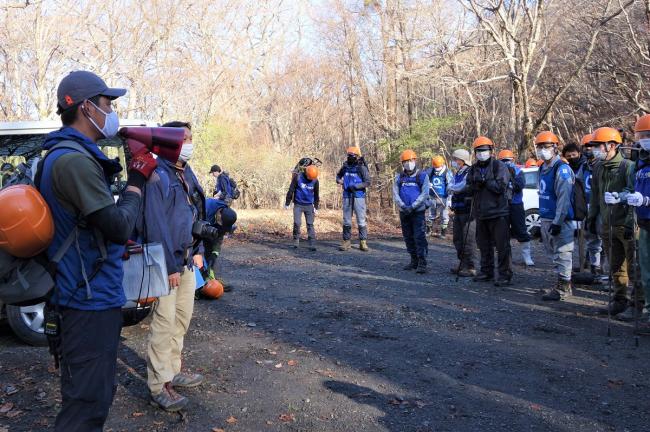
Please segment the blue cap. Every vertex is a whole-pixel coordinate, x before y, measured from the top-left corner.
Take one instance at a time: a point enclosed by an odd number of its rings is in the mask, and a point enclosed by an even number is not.
[[[59,113],[87,99],[100,95],[113,99],[120,97],[125,95],[127,90],[122,88],[109,88],[104,81],[99,76],[89,71],[73,71],[64,78],[60,83],[57,90],[58,111]]]

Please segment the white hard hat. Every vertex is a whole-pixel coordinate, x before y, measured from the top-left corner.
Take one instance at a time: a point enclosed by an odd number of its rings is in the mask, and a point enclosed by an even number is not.
[[[457,149],[452,153],[452,157],[464,161],[466,165],[471,165],[471,160],[470,155],[468,151],[464,149]]]

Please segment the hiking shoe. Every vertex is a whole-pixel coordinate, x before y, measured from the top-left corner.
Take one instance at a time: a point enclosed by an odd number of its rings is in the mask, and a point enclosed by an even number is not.
[[[293,243],[293,247],[294,249],[298,249],[299,248],[300,240],[301,239],[294,239]]]
[[[339,247],[339,251],[346,251],[350,249],[351,245],[351,241],[349,240],[343,240]]]
[[[425,274],[427,271],[427,262],[425,258],[419,258],[418,261],[416,273],[421,274]]]
[[[480,272],[480,273],[475,276],[474,275],[473,281],[478,282],[483,282],[492,281],[494,278],[494,276],[490,274],[485,274],[487,273]]]
[[[650,321],[646,320],[639,322],[636,334],[641,335],[650,335]]]
[[[590,269],[591,273],[595,276],[599,276],[602,275],[602,270],[601,266],[591,265]]]
[[[410,263],[402,268],[405,270],[413,270],[417,268],[418,266],[418,261],[417,257],[411,257],[411,259]]]
[[[615,316],[623,312],[627,309],[628,305],[627,300],[614,300],[609,303],[607,307],[599,309],[599,313],[602,315],[607,315],[608,313],[612,316]]]
[[[204,378],[201,374],[193,373],[195,374],[189,373],[185,373],[181,372],[172,378],[171,385],[174,387],[183,387],[187,388],[199,386],[204,380]]]
[[[446,227],[442,227],[440,233],[439,238],[444,239],[446,238],[446,233],[447,229]]]
[[[573,288],[572,284],[570,280],[558,279],[557,290],[561,292],[563,298],[570,296],[573,296]]]
[[[369,251],[369,246],[368,248],[367,241],[365,240],[360,240],[360,242],[359,247],[361,251],[365,252]]]
[[[637,319],[647,321],[648,319],[647,311],[644,311],[643,304],[639,304],[639,307],[635,309],[632,301],[631,303],[627,309],[623,312],[618,314],[616,317],[619,320],[627,322],[631,322]]]
[[[163,388],[160,393],[151,396],[151,405],[162,409],[169,412],[175,412],[184,408],[188,402],[187,398],[177,393],[173,388],[170,382],[164,384]]]
[[[459,277],[472,277],[476,276],[476,270],[474,269],[462,269],[457,273]]]
[[[312,251],[312,252],[317,250],[314,240],[310,239],[309,240],[308,242],[309,250]]]
[[[512,277],[510,275],[509,277],[503,276],[499,276],[497,280],[494,282],[494,286],[499,287],[508,286],[512,285],[511,281]]]
[[[561,294],[556,288],[552,288],[545,291],[541,298],[544,301],[559,301],[563,298]]]

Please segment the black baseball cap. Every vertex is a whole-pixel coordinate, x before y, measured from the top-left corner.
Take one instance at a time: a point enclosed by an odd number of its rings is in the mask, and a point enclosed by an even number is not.
[[[217,165],[213,165],[210,170],[210,173],[219,172],[221,172],[221,168]]]
[[[57,90],[57,100],[59,113],[87,99],[100,95],[113,99],[126,95],[127,90],[122,88],[111,88],[107,86],[103,79],[91,72],[81,70],[79,71],[74,71],[67,75],[60,83]]]

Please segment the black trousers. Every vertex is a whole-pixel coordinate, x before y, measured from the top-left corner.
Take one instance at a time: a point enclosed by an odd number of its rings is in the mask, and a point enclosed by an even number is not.
[[[420,211],[418,212],[413,212],[408,215],[400,212],[400,220],[403,237],[407,248],[407,250],[411,257],[426,258],[428,253],[428,243],[426,239],[426,226],[425,211]]]
[[[511,236],[515,238],[519,243],[528,242],[532,239],[531,238],[527,230],[525,220],[525,212],[523,204],[510,204],[510,214]]]
[[[460,270],[466,270],[475,269],[475,260],[476,238],[475,222],[469,213],[455,213],[453,219],[453,243],[457,252],[457,256],[460,262]]]
[[[121,308],[114,308],[102,311],[84,311],[64,308],[61,312],[62,316],[61,329],[61,385],[62,407],[56,418],[55,427],[56,432],[101,432],[109,412],[116,389],[116,369],[117,353],[122,323]]]
[[[481,254],[481,272],[490,275],[494,275],[494,248],[496,247],[498,259],[498,272],[499,276],[507,278],[512,277],[511,260],[510,233],[510,225],[508,216],[482,220],[477,220],[476,227],[476,234],[477,244]]]

